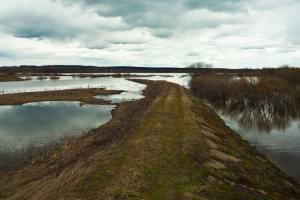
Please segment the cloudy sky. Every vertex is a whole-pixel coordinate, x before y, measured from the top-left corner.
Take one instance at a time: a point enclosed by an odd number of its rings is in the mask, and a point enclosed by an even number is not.
[[[183,67],[193,62],[200,61],[211,63],[217,67],[253,67],[276,66],[286,64],[300,66],[300,28],[299,24],[300,0],[141,0],[4,0],[0,0],[0,65],[42,64],[78,64],[104,66],[111,65],[158,66],[174,66]]]

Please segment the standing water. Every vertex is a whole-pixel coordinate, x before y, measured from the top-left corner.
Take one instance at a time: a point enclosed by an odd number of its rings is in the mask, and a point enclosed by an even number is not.
[[[14,159],[17,155],[24,152],[24,155],[32,149],[38,148],[59,140],[65,136],[78,136],[91,129],[101,126],[111,119],[111,111],[115,106],[101,105],[87,105],[81,106],[79,102],[42,102],[38,103],[31,103],[18,106],[0,106],[0,170],[10,169],[16,167],[17,163]],[[123,90],[123,93],[114,95],[103,95],[95,97],[105,99],[115,103],[140,99],[144,97],[142,93],[146,85],[138,83],[122,78],[110,77],[88,78],[81,78],[69,76],[64,76],[57,80],[45,79],[39,80],[34,76],[32,80],[5,82],[0,82],[0,91],[7,93],[34,92],[43,91],[61,90],[79,88],[104,88],[110,90]],[[142,77],[133,77],[139,79],[164,80],[182,85],[188,87],[190,76],[186,74],[161,74],[157,75],[149,74]]]
[[[111,120],[111,110],[115,107],[111,105],[85,105],[81,106],[79,102],[41,102],[39,103],[31,103],[20,106],[0,106],[0,170],[2,169],[9,168],[13,163],[13,159],[9,163],[9,158],[16,154],[29,151],[32,149],[37,148],[55,141],[65,136],[78,136],[90,129],[96,128]]]
[[[241,135],[241,137],[248,141],[255,146],[258,151],[263,154],[274,163],[282,170],[291,176],[295,178],[300,182],[300,120],[287,118],[279,118],[284,121],[279,121],[275,124],[267,123],[267,120],[260,124],[250,119],[242,119],[235,116],[237,115],[231,115],[227,113],[226,114],[219,112],[220,115],[226,123],[231,128]],[[266,125],[265,127],[262,125]]]

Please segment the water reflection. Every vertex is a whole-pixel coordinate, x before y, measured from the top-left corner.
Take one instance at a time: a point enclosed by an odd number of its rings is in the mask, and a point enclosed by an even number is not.
[[[38,80],[38,76],[30,76],[31,80],[19,81],[4,82],[0,82],[0,92],[9,93],[32,92],[58,90],[72,89],[79,88],[104,88],[110,90],[122,90],[127,91],[133,93],[141,93],[146,87],[145,85],[128,80],[129,79],[136,79],[159,80],[163,80],[171,82],[176,83],[185,87],[188,88],[189,82],[191,78],[189,74],[173,73],[158,74],[152,73],[146,73],[136,74],[132,73],[126,75],[133,75],[132,77],[128,76],[124,77],[102,77],[94,78],[88,77],[84,78],[80,78],[77,76],[59,76],[59,79],[54,80],[49,78],[45,76],[46,79]],[[23,77],[24,79],[29,77]]]
[[[175,83],[182,86],[186,88],[189,88],[189,83],[191,79],[191,76],[189,74],[183,73],[165,73],[159,74],[147,73],[142,74],[145,75],[150,75],[147,77],[138,77],[138,79],[144,79],[157,81],[155,80],[162,80],[170,82]]]
[[[119,94],[109,95],[102,95],[96,96],[96,98],[103,99],[112,103],[120,103],[126,101],[133,101],[138,100],[144,98],[144,97],[141,93],[137,92],[123,92]]]
[[[257,109],[252,109],[241,111],[231,111],[219,109],[219,113],[220,111],[224,115],[230,116],[231,119],[238,122],[241,127],[246,130],[252,130],[264,133],[269,133],[273,131],[274,129],[283,131],[289,127],[294,119],[294,117],[290,115],[281,115],[272,113],[268,113],[262,110],[258,111]]]
[[[20,106],[0,106],[0,170],[10,169],[19,166],[19,158],[23,158],[27,156],[32,149],[37,149],[42,146],[54,142],[63,137],[71,135],[74,136],[80,135],[88,130],[99,126],[105,123],[111,119],[111,111],[114,106],[92,105],[85,105],[81,107],[78,102],[44,102],[40,103],[31,103]],[[143,98],[142,92],[146,87],[146,85],[138,83],[122,78],[110,77],[88,78],[82,78],[67,76],[63,76],[56,80],[48,79],[39,80],[35,76],[31,80],[12,82],[0,82],[0,92],[10,93],[57,90],[71,89],[76,88],[99,88],[99,87],[111,90],[123,90],[123,93],[114,95],[101,96],[95,97],[105,99],[115,103],[119,103],[125,101],[137,100]],[[132,77],[154,80],[164,80],[182,85],[188,87],[190,76],[186,74],[161,74],[154,76],[154,74],[138,74],[144,77]]]
[[[57,90],[61,90],[79,88],[105,88],[109,90],[122,90],[134,92],[139,92],[145,89],[145,85],[127,80],[123,78],[101,77],[99,78],[65,78],[57,80],[32,80],[20,81],[4,82],[0,82],[0,91],[6,93],[32,92],[43,91]]]
[[[85,105],[81,106],[79,102],[43,102],[39,103],[31,103],[20,106],[0,106],[0,169],[9,164],[2,161],[10,154],[14,154],[20,151],[26,151],[27,149],[39,147],[57,140],[65,136],[77,136],[90,129],[98,127],[111,119],[111,110],[115,107],[110,105]]]
[[[233,113],[223,112],[219,111],[220,116],[223,118],[227,125],[241,135],[244,139],[248,141],[256,147],[258,151],[264,154],[269,159],[285,172],[291,176],[295,178],[300,182],[300,120],[294,119],[288,116],[269,116],[265,118],[261,116],[256,116],[253,112],[247,113],[239,113],[237,112]]]

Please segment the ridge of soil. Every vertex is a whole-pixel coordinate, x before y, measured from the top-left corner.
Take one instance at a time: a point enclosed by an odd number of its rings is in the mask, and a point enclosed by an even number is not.
[[[114,90],[108,90],[101,88],[91,88],[89,89],[74,89],[62,90],[52,91],[30,92],[21,93],[5,94],[1,94],[0,97],[0,105],[21,105],[27,103],[33,102],[52,101],[79,101],[83,103],[90,104],[109,104],[109,102],[102,99],[98,99],[94,98],[94,96],[101,95],[105,95],[118,94],[124,91]]]

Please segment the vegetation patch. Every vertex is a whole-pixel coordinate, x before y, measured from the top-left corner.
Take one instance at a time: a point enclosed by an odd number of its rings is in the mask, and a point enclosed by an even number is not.
[[[233,74],[231,73],[217,73],[213,71],[210,72],[194,74],[190,84],[193,94],[206,100],[218,109],[236,118],[244,127],[253,126],[257,127],[257,129],[268,132],[274,127],[281,129],[287,126],[289,121],[300,116],[300,92],[299,88],[300,84],[300,69],[296,68],[288,68],[273,69],[265,69],[251,73],[250,72],[244,73],[242,72]]]
[[[32,102],[53,101],[79,101],[83,103],[90,104],[109,104],[109,102],[101,99],[97,99],[93,97],[100,95],[105,95],[118,94],[124,91],[112,90],[106,90],[102,88],[91,88],[89,89],[78,89],[60,90],[54,91],[32,92],[21,93],[9,94],[4,94],[0,95],[0,105],[19,105]]]

